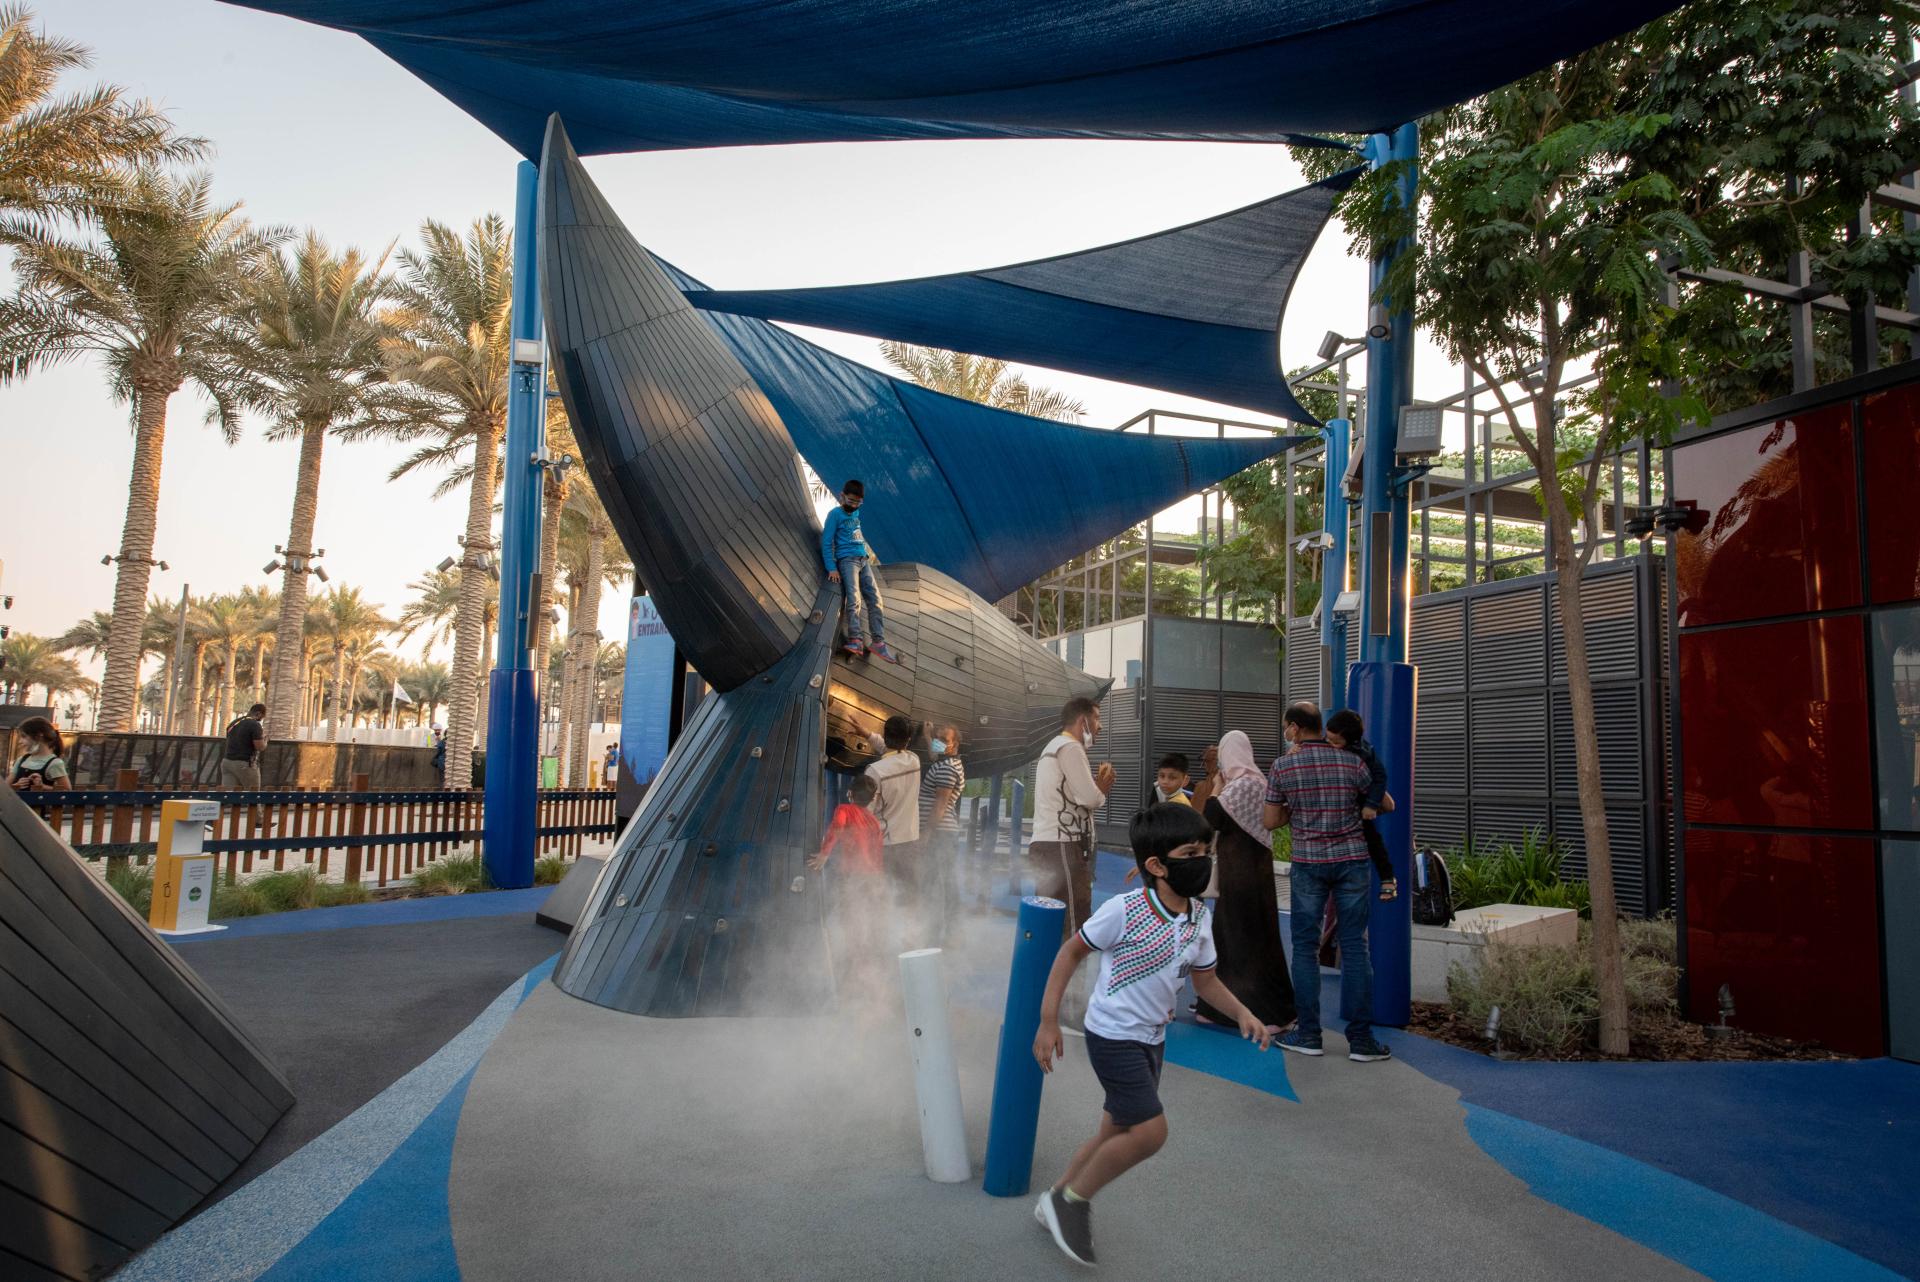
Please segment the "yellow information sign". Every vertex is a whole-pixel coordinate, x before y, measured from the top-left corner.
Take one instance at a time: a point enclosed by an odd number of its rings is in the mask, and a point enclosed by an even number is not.
[[[207,800],[170,799],[162,802],[158,850],[149,920],[156,932],[169,935],[192,934],[224,929],[208,921],[214,886],[214,855],[203,853],[206,826],[219,818],[219,803]]]

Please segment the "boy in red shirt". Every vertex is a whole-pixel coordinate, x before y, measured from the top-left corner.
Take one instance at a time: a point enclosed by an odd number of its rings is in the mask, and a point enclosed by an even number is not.
[[[834,880],[835,914],[839,920],[842,956],[840,970],[850,996],[873,995],[882,991],[888,910],[881,825],[868,808],[877,794],[875,782],[863,774],[851,778],[846,801],[836,808],[819,852],[806,862],[809,869],[818,873],[834,855],[839,857]]]

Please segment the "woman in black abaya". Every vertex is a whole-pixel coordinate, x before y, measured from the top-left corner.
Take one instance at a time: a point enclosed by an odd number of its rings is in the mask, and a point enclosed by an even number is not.
[[[1287,951],[1280,935],[1270,833],[1261,821],[1267,783],[1254,761],[1251,744],[1244,732],[1230,731],[1220,742],[1218,756],[1221,790],[1206,800],[1204,814],[1217,832],[1216,856],[1218,897],[1214,905],[1213,935],[1218,956],[1218,975],[1227,988],[1276,1034],[1295,1020],[1295,1004]],[[1203,1020],[1234,1027],[1235,1021],[1199,1001],[1194,1012]]]

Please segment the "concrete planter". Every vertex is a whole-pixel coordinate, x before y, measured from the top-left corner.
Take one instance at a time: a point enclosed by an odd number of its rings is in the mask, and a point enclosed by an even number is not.
[[[1461,911],[1447,927],[1412,925],[1412,996],[1416,1001],[1441,1002],[1447,1001],[1446,976],[1454,961],[1468,962],[1491,937],[1512,945],[1574,945],[1578,937],[1578,915],[1575,910],[1508,904],[1499,904]]]

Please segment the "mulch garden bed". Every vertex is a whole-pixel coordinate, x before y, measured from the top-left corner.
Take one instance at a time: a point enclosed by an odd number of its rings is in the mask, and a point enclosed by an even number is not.
[[[1630,1034],[1630,1053],[1624,1060],[1685,1062],[1689,1061],[1841,1061],[1856,1058],[1813,1044],[1735,1030],[1724,1037],[1709,1034],[1704,1026],[1674,1018],[1662,1020],[1636,1019]],[[1414,1002],[1408,1030],[1484,1055],[1491,1050],[1482,1028],[1458,1016],[1445,1004]],[[1589,1048],[1554,1055],[1527,1055],[1506,1047],[1508,1058],[1559,1061],[1622,1061],[1623,1057],[1609,1056]]]

